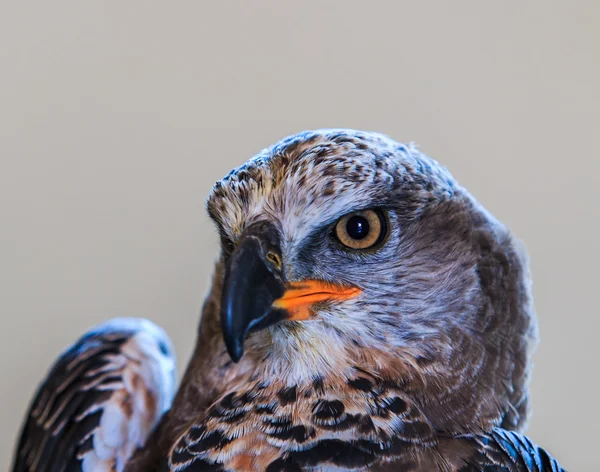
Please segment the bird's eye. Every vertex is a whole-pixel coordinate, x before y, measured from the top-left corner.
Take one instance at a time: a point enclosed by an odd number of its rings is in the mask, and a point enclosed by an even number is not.
[[[371,248],[381,242],[384,238],[386,234],[386,221],[383,215],[379,212],[372,210],[365,210],[348,214],[341,218],[337,223],[335,227],[335,234],[338,240],[345,246],[349,248],[358,250]]]

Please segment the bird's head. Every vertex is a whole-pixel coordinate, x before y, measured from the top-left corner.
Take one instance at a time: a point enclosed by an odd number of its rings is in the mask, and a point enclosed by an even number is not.
[[[466,389],[464,395],[451,399],[465,409],[470,388],[498,392],[501,398],[490,400],[492,410],[503,409],[516,425],[523,418],[527,395],[526,388],[530,352],[537,333],[532,311],[526,261],[506,229],[473,200],[446,170],[411,146],[401,145],[380,134],[345,130],[322,130],[294,135],[265,150],[218,182],[209,196],[207,207],[221,234],[223,275],[220,310],[224,339],[231,358],[236,362],[246,353],[258,359],[263,371],[292,383],[342,375],[357,367],[387,380],[406,381],[436,395],[414,393],[423,402],[442,402],[456,382]]]

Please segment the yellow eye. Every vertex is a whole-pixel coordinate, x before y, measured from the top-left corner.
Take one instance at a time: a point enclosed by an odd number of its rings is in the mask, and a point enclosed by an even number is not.
[[[373,210],[365,210],[348,214],[341,218],[335,226],[335,234],[339,241],[345,246],[352,249],[367,249],[372,247],[381,241],[385,237],[386,227],[386,223],[383,215]]]

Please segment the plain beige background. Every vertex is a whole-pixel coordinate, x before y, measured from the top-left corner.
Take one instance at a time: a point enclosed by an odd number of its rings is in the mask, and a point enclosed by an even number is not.
[[[542,341],[537,353],[532,387],[534,414],[528,433],[573,471],[600,471],[598,447],[600,415],[598,272],[599,165],[600,1],[510,1],[390,2],[68,2],[5,2],[0,8],[0,307],[2,322],[0,349],[0,464],[8,463],[14,438],[32,391],[60,350],[92,325],[114,315],[147,316],[167,329],[178,348],[180,369],[187,363],[218,240],[204,212],[204,198],[214,181],[280,137],[308,128],[349,127],[382,131],[401,141],[415,140],[425,152],[440,160],[491,212],[508,224],[530,249]]]

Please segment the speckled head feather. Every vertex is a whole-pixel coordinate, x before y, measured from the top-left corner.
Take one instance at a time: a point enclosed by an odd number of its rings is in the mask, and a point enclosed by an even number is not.
[[[202,427],[189,429],[172,451],[174,467],[199,457],[237,471],[247,459],[257,469],[290,456],[292,450],[313,450],[325,439],[358,441],[364,437],[392,451],[391,437],[426,445],[437,442],[436,433],[453,434],[490,430],[495,427],[522,430],[527,418],[530,357],[537,338],[526,255],[506,228],[481,207],[444,168],[411,145],[402,145],[380,134],[348,130],[318,130],[292,136],[263,151],[214,186],[206,206],[222,237],[222,255],[219,265],[226,263],[247,229],[262,221],[276,228],[281,245],[281,266],[288,282],[312,279],[360,288],[360,295],[348,300],[319,303],[308,321],[284,321],[248,335],[242,367],[249,374],[229,387],[211,409]],[[342,246],[333,235],[336,222],[349,213],[373,208],[384,213],[389,231],[384,242],[370,251],[352,251]],[[267,462],[257,465],[256,458],[244,456],[244,450],[252,449]],[[211,300],[219,300],[221,293],[213,292]],[[206,438],[217,441],[209,448]],[[295,430],[299,437],[288,437]]]

